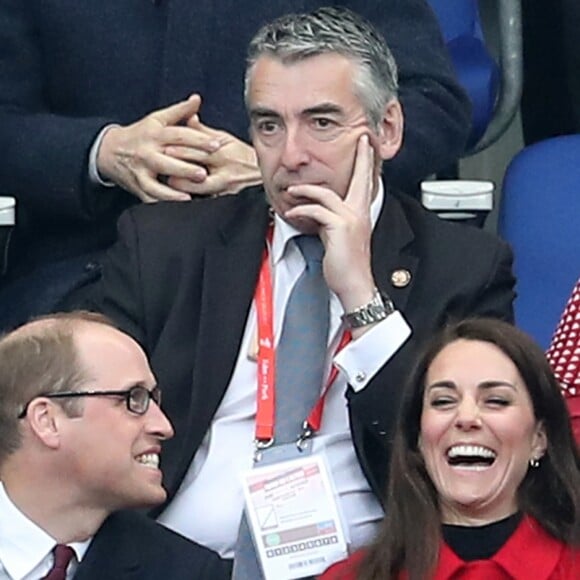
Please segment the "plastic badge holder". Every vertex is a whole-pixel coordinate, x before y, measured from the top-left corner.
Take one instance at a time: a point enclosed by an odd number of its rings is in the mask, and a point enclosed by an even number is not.
[[[0,275],[5,272],[6,262],[6,257],[8,249],[8,244],[12,229],[15,223],[15,210],[16,202],[13,197],[0,197]]]
[[[442,180],[440,181],[425,181],[421,183],[422,201],[424,207],[437,213],[440,218],[450,220],[459,221],[480,227],[484,224],[485,219],[493,207],[493,199],[494,185],[492,181],[476,180]]]

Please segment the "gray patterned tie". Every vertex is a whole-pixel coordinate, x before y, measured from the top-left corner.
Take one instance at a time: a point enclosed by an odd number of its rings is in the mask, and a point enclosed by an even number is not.
[[[295,240],[306,262],[306,266],[291,292],[287,306],[280,340],[276,354],[276,397],[275,440],[274,447],[264,452],[264,463],[279,461],[289,457],[283,453],[277,453],[276,446],[296,441],[301,431],[302,424],[320,395],[326,358],[329,326],[329,291],[322,273],[322,260],[324,249],[319,237],[301,235]],[[245,514],[243,515],[236,545],[232,580],[259,580],[263,578]],[[285,448],[291,453],[297,448],[290,445]],[[269,450],[274,457],[269,460]]]
[[[299,236],[295,240],[306,261],[306,268],[298,279],[290,295],[285,314],[282,332],[276,355],[276,404],[275,445],[295,441],[300,433],[302,423],[320,395],[326,358],[329,323],[329,293],[322,271],[323,246],[318,236]]]

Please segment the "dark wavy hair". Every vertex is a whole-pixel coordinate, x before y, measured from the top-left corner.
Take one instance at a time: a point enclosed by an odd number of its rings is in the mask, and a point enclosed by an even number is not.
[[[542,350],[529,336],[508,323],[494,319],[472,318],[448,326],[430,341],[419,360],[404,393],[393,449],[385,509],[386,515],[377,538],[361,564],[358,577],[362,580],[384,580],[397,577],[402,570],[406,570],[410,580],[425,580],[436,566],[441,539],[441,519],[438,494],[427,472],[423,458],[418,448],[426,375],[433,360],[447,345],[459,339],[481,341],[495,345],[514,363],[528,390],[536,419],[543,422],[547,438],[547,449],[537,468],[529,469],[518,489],[518,506],[521,511],[532,516],[554,537],[572,545],[580,545],[580,456],[572,434],[567,410],[557,382]]]

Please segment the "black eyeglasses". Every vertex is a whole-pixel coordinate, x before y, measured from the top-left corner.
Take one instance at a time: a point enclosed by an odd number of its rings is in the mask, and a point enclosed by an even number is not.
[[[144,415],[149,408],[150,401],[153,400],[157,405],[161,405],[161,388],[157,386],[150,390],[143,386],[137,385],[127,390],[113,390],[62,392],[41,394],[36,397],[57,398],[75,398],[82,397],[113,396],[125,398],[126,406],[129,412],[139,415]],[[31,401],[29,401],[18,416],[20,420],[25,417]]]

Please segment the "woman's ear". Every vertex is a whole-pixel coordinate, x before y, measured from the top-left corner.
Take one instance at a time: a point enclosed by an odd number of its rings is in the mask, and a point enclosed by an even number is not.
[[[532,454],[531,459],[540,460],[545,454],[547,449],[548,441],[544,423],[543,421],[539,421],[536,426],[536,430],[532,444]]]
[[[392,159],[398,152],[402,145],[403,137],[404,121],[402,108],[400,102],[396,99],[391,99],[385,106],[384,113],[378,127],[378,150],[382,159],[387,160]]]

